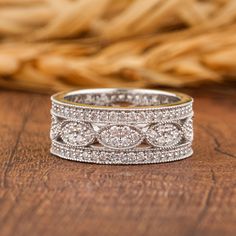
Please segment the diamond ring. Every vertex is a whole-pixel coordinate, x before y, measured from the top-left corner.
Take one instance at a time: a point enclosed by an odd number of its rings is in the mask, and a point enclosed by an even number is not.
[[[51,147],[51,153],[62,158],[77,161],[104,164],[138,164],[168,162],[183,159],[192,155],[193,127],[192,122],[193,112],[192,107],[193,99],[187,95],[180,93],[146,89],[86,89],[60,93],[56,94],[51,97],[52,103],[51,113],[52,117],[50,136],[52,142]]]

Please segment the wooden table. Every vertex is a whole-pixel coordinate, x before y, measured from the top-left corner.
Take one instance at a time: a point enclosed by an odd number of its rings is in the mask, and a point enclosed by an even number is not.
[[[172,235],[191,236],[220,235],[227,236],[236,236],[236,104],[236,94],[234,89],[220,92],[208,91],[189,91],[195,98],[195,130],[194,155],[188,159],[171,163],[163,164],[124,166],[115,166],[78,163],[60,159],[49,154],[50,141],[48,136],[50,119],[49,111],[50,107],[49,96],[28,93],[0,91],[0,166],[1,170],[0,207],[0,236],[6,236],[63,235],[120,236],[167,236]]]

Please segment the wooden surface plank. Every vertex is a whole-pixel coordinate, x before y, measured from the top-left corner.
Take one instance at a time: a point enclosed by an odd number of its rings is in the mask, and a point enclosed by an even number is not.
[[[194,154],[191,158],[181,161],[164,164],[124,166],[114,166],[77,163],[54,157],[49,154],[50,141],[48,137],[50,118],[49,112],[50,106],[49,96],[27,93],[0,91],[0,166],[1,170],[0,189],[0,236],[51,235],[87,235],[95,236],[127,235],[142,236],[156,235],[167,236],[171,235],[194,236],[217,235],[232,236],[236,235],[236,127],[235,123],[236,111],[236,95],[234,91],[222,92],[194,91],[190,92],[195,99],[195,131]]]

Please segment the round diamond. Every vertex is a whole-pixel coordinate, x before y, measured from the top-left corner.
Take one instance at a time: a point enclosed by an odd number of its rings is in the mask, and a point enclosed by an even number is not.
[[[143,140],[141,132],[136,128],[131,126],[121,125],[116,125],[118,126],[113,125],[115,126],[111,126],[106,127],[100,131],[98,139],[99,139],[99,142],[105,146],[112,148],[117,148],[121,149],[130,148],[134,147],[140,144]]]
[[[182,138],[182,132],[178,124],[171,123],[167,123],[165,124],[158,124],[153,126],[148,129],[147,134],[147,141],[152,145],[158,147],[167,148],[175,145],[179,143]]]
[[[86,146],[90,144],[94,141],[95,137],[94,132],[91,126],[91,125],[88,124],[83,122],[78,122],[73,121],[69,122],[66,122],[62,124],[61,135],[62,140],[66,143],[71,145],[78,146]]]

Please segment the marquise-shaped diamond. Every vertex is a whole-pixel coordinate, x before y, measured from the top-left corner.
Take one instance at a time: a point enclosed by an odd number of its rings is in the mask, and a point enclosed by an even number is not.
[[[192,141],[193,139],[193,121],[191,117],[190,117],[186,119],[184,123],[182,128],[184,133],[184,135],[187,141]]]
[[[69,121],[70,122],[67,121],[62,123],[61,136],[62,140],[67,144],[75,146],[86,146],[90,144],[94,141],[95,137],[95,135],[91,125],[83,122]]]
[[[180,142],[183,136],[182,131],[179,125],[174,123],[167,123],[163,124],[158,124],[150,127],[147,132],[146,135],[147,141],[152,145],[156,147],[165,148],[171,147],[174,146]]]
[[[52,115],[51,122],[50,137],[52,140],[57,139],[58,135],[59,137],[61,127],[61,123],[56,116]]]
[[[113,148],[116,149],[125,149],[134,147],[138,145],[142,142],[143,138],[141,131],[135,127],[123,125],[112,125],[114,126],[109,126],[101,129],[99,133],[98,139],[101,144],[107,147]]]

